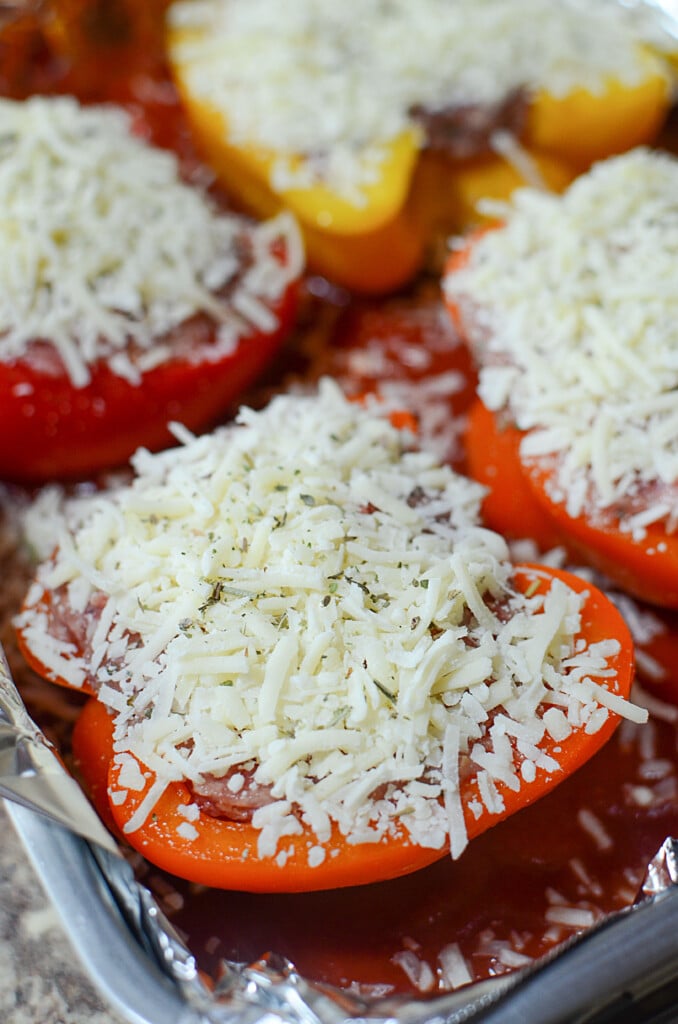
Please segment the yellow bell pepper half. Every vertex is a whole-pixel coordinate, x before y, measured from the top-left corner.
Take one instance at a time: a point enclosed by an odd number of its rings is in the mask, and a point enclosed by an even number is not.
[[[168,51],[173,73],[199,149],[235,202],[250,214],[265,219],[284,207],[295,213],[304,235],[309,269],[352,291],[370,294],[388,293],[409,282],[423,265],[442,232],[461,231],[481,220],[476,207],[480,198],[508,199],[515,188],[529,183],[511,162],[497,155],[460,162],[438,152],[422,149],[420,133],[408,129],[386,144],[372,183],[361,187],[361,199],[352,201],[326,185],[275,189],[271,182],[272,167],[281,155],[255,146],[233,144],[228,137],[228,97],[221,104],[198,97],[191,88],[191,63],[183,58],[185,37],[177,28],[168,33]],[[579,89],[560,99],[540,91],[529,106],[527,136],[521,141],[546,186],[558,192],[593,161],[655,138],[670,107],[669,85],[660,60],[647,53],[648,76],[634,87],[612,80],[599,96]],[[303,166],[303,156],[293,156],[289,162],[292,170]]]

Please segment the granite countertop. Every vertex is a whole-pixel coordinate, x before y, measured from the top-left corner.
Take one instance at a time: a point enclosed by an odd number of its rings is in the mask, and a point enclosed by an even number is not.
[[[0,848],[0,1020],[5,1024],[124,1024],[123,1019],[106,1006],[76,956],[60,924],[59,919],[34,872],[21,843],[0,800],[0,829],[2,836]]]

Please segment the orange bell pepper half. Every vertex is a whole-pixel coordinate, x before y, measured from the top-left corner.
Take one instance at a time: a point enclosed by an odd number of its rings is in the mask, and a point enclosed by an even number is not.
[[[309,866],[309,849],[318,846],[316,837],[308,830],[284,840],[284,858],[257,856],[258,831],[250,824],[215,818],[201,811],[191,822],[196,834],[190,839],[179,827],[187,823],[185,808],[194,801],[187,785],[181,782],[170,783],[140,828],[125,834],[124,829],[154,783],[154,774],[139,764],[145,778],[144,788],[134,792],[127,789],[114,758],[112,720],[105,706],[94,698],[86,704],[74,729],[73,746],[76,763],[101,813],[134,848],[155,865],[180,877],[209,886],[259,892],[308,891],[357,885],[398,877],[423,867],[447,854],[446,848],[432,849],[413,845],[403,830],[377,843],[351,844],[335,829],[329,842],[323,846],[325,857],[318,866]],[[619,720],[612,712],[601,728],[590,736],[582,729],[574,729],[567,739],[555,742],[547,733],[539,749],[555,758],[561,767],[555,772],[539,771],[533,783],[523,782],[517,792],[498,782],[496,786],[505,806],[500,814],[476,811],[481,802],[475,772],[463,780],[460,788],[468,836],[472,838],[548,793],[591,757],[608,740]],[[517,566],[513,583],[523,592],[545,593],[556,578],[578,593],[586,593],[580,636],[589,644],[612,638],[619,642],[619,652],[607,662],[615,674],[600,680],[619,696],[628,697],[633,675],[633,650],[630,635],[618,611],[602,593],[572,574],[539,566]],[[121,789],[126,794],[121,803],[119,796]]]
[[[543,548],[563,543],[573,557],[598,570],[635,597],[663,607],[678,608],[678,535],[668,532],[662,522],[648,524],[641,538],[620,529],[618,518],[611,512],[597,511],[595,518],[569,515],[564,504],[552,500],[549,487],[554,471],[553,463],[548,460],[522,462],[519,449],[523,432],[512,428],[502,431],[494,414],[475,406],[467,437],[470,474],[492,489],[484,505],[490,526],[495,523],[513,537],[519,536],[521,516],[525,525],[523,536],[531,536]],[[496,226],[482,229],[469,237],[464,247],[452,254],[447,263],[446,274],[453,274],[467,263],[475,241],[487,230],[494,230]],[[463,313],[457,304],[447,299],[448,310],[457,329],[470,346],[469,334],[465,329]]]

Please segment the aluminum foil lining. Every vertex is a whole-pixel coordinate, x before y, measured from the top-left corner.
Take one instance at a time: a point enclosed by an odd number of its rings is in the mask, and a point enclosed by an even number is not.
[[[678,1003],[678,839],[667,838],[650,864],[636,905],[611,916],[531,966],[433,998],[411,999],[396,997],[367,1000],[305,980],[286,959],[268,954],[252,965],[224,962],[213,989],[202,980],[193,957],[147,889],[141,885],[75,781],[69,776],[59,757],[27,713],[0,650],[0,795],[59,831],[46,834],[92,867],[91,893],[113,922],[121,943],[119,952],[138,958],[147,991],[145,1009],[127,1012],[134,1024],[167,1024],[169,1013],[174,1024],[341,1024],[365,1020],[377,1024],[459,1024],[476,1020],[491,1024],[606,1024],[613,1021],[637,1024]],[[670,51],[678,42],[678,0],[610,0],[630,10],[645,38]],[[15,811],[14,818],[24,839],[31,830]]]
[[[6,659],[0,650],[0,795],[33,809],[62,824],[111,853],[118,856],[114,842],[83,795],[78,785],[64,769],[55,751],[29,716],[11,679]]]

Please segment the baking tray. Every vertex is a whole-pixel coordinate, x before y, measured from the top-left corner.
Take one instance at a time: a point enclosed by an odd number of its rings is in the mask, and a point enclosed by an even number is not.
[[[469,1020],[501,1024],[657,1024],[678,1020],[678,842],[668,838],[649,867],[647,879],[636,905],[610,917],[533,966],[441,996],[417,999],[395,998],[363,1001],[347,993],[307,982],[288,962],[266,954],[255,964],[224,963],[213,990],[203,983],[192,956],[162,914],[152,895],[136,881],[130,867],[94,829],[80,827],[89,814],[85,797],[71,820],[69,811],[57,815],[64,824],[48,816],[51,797],[34,799],[46,774],[60,776],[61,769],[36,730],[28,722],[8,679],[12,700],[5,702],[0,686],[0,722],[4,727],[0,756],[12,761],[12,770],[0,774],[0,793],[8,796],[7,811],[39,879],[46,890],[80,960],[104,998],[129,1024],[344,1024],[350,1021],[371,1021],[375,1024],[458,1024]],[[636,11],[640,17],[657,16],[657,30],[678,39],[678,0],[612,0]]]

